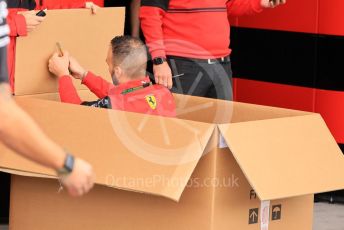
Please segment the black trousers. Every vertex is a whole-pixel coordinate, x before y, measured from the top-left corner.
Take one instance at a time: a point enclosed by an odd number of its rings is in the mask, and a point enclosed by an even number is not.
[[[175,93],[197,96],[203,97],[214,98],[225,100],[233,100],[232,85],[232,73],[231,64],[230,60],[223,62],[217,61],[210,64],[204,60],[189,59],[181,57],[169,56],[167,60],[171,68],[173,76],[183,74],[182,76],[173,79],[173,87],[171,91]]]

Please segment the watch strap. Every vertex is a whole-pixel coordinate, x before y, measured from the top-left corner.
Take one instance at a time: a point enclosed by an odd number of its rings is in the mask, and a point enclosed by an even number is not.
[[[62,168],[57,170],[58,177],[59,176],[64,176],[68,175],[72,172],[74,168],[74,164],[75,160],[74,156],[68,153],[67,153],[64,163],[63,167]]]

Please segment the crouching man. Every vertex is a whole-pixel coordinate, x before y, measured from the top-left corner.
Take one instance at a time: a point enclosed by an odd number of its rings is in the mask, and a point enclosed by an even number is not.
[[[146,75],[147,52],[145,46],[141,40],[128,36],[118,36],[111,40],[111,44],[109,48],[106,60],[113,83],[109,83],[102,78],[94,75],[93,73],[84,69],[68,52],[64,52],[62,57],[55,53],[49,61],[49,71],[59,78],[59,90],[61,101],[69,103],[78,104],[96,107],[116,109],[119,110],[171,117],[176,116],[174,99],[172,94],[166,87],[159,85],[153,85]],[[76,90],[72,83],[71,77],[81,80],[81,83],[87,86],[100,100],[88,102],[82,101],[78,95]]]

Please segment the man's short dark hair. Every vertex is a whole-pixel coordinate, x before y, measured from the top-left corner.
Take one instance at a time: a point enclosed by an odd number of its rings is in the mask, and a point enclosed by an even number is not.
[[[129,78],[136,78],[141,77],[146,75],[147,55],[147,50],[145,45],[140,39],[129,36],[117,36],[111,40],[111,44],[113,57],[113,62],[114,66],[120,66]]]

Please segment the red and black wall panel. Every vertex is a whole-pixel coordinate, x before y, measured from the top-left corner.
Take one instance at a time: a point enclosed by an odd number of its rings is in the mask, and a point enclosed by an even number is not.
[[[235,93],[235,100],[246,102],[262,104],[309,111],[314,111],[314,92],[317,60],[316,56],[317,50],[317,36],[307,36],[303,33],[291,33],[282,31],[255,29],[232,27],[231,45],[233,49],[232,58],[233,71],[236,78]]]
[[[104,5],[104,0],[93,0],[91,1],[101,7],[105,6]]]
[[[344,1],[342,0],[319,0],[318,27],[318,34],[335,35],[344,36],[344,15],[343,11],[344,7]]]
[[[296,0],[287,0],[287,4],[278,7],[273,9],[267,9],[260,13],[260,14],[244,16],[238,18],[238,26],[241,27],[263,29],[268,29],[284,31],[288,31],[310,33],[317,33],[318,21],[319,0],[304,0],[300,1]]]
[[[236,18],[238,27],[232,27],[231,41],[233,50],[232,59],[235,85],[234,90],[235,100],[240,101],[297,109],[321,113],[340,146],[344,149],[344,60],[341,56],[344,52],[344,15],[342,11],[344,7],[344,1],[340,0],[331,1],[321,0],[307,0],[301,1],[289,0],[287,4],[272,10],[267,10],[259,15]]]

